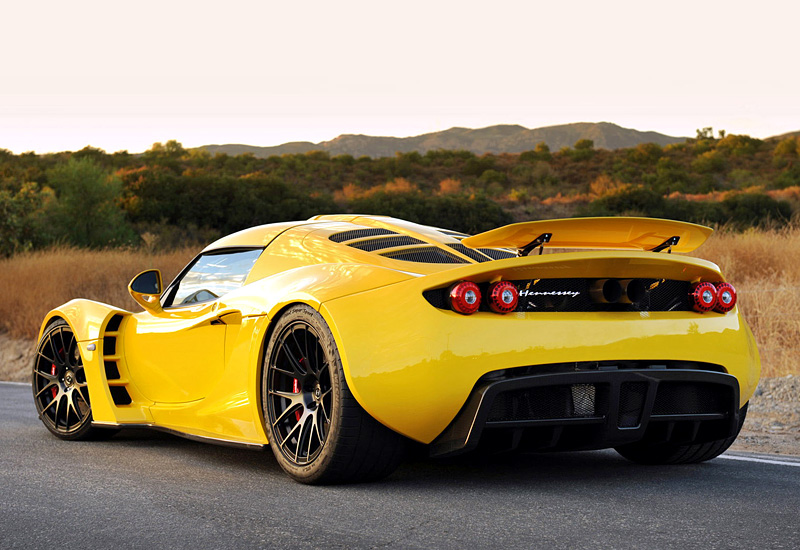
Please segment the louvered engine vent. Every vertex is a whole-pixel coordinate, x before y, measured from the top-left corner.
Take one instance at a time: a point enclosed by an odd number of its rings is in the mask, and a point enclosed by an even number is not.
[[[516,257],[516,254],[510,251],[496,249],[486,248],[480,248],[479,251],[488,256],[494,260],[504,259]]]
[[[451,248],[452,248],[462,254],[465,255],[478,262],[482,262],[491,261],[491,258],[484,254],[474,249],[472,249],[462,244],[459,243],[455,244],[446,244]]]
[[[370,237],[385,235],[398,235],[398,233],[390,230],[379,228],[367,228],[361,229],[347,231],[334,234],[329,237],[329,240],[339,243],[356,239]]]
[[[349,245],[354,248],[369,252],[373,251],[402,246],[420,245],[425,244],[424,241],[414,238],[406,236],[391,236],[389,237],[382,237],[356,242]]]
[[[463,264],[468,262],[435,247],[421,247],[384,253],[383,256],[397,260],[424,263]]]

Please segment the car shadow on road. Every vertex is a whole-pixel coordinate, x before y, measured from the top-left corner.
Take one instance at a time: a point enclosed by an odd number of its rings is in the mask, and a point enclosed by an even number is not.
[[[708,473],[726,471],[736,466],[729,461],[719,460],[697,465],[675,466],[643,466],[634,464],[624,459],[611,450],[574,452],[485,455],[470,454],[448,459],[430,459],[419,448],[391,476],[379,482],[356,485],[362,490],[388,490],[447,489],[457,485],[473,489],[488,488],[492,489],[534,487],[540,490],[559,484],[600,489],[622,484],[658,485],[677,479],[692,478],[695,483],[703,484]],[[123,446],[130,449],[156,449],[180,454],[215,468],[224,468],[228,473],[247,475],[256,474],[291,483],[282,471],[268,447],[263,452],[195,442],[173,435],[151,430],[124,430],[112,438],[107,444]]]

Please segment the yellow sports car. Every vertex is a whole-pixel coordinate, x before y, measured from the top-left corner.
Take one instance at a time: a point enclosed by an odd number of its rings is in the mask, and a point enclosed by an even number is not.
[[[144,311],[133,313],[101,303],[75,299],[49,312],[42,325],[32,377],[35,405],[45,426],[62,440],[101,437],[124,427],[152,427],[199,440],[263,449],[268,443],[285,472],[305,484],[374,480],[396,469],[410,440],[426,445],[432,456],[447,456],[474,449],[543,451],[612,448],[639,463],[688,463],[712,459],[729,447],[738,434],[761,371],[755,341],[736,306],[736,292],[711,262],[672,253],[691,252],[703,243],[713,230],[699,225],[647,218],[582,218],[517,223],[473,236],[379,216],[333,215],[246,229],[207,246],[165,289],[158,270],[143,271],[130,282],[129,292]]]

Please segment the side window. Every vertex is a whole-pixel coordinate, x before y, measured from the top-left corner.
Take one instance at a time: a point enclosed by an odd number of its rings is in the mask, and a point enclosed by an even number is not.
[[[199,256],[170,291],[165,303],[165,307],[184,305],[213,300],[241,287],[263,249],[230,251],[226,252],[213,252]]]

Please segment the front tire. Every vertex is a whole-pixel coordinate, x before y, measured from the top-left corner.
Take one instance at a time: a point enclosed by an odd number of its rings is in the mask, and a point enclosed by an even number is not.
[[[305,304],[290,307],[276,323],[268,344],[262,371],[262,400],[264,417],[271,448],[282,469],[296,481],[309,484],[341,483],[377,480],[391,474],[403,459],[405,439],[376,421],[361,408],[347,386],[338,350],[328,325],[318,312]]]
[[[735,434],[727,438],[707,442],[684,445],[668,444],[658,444],[637,442],[614,448],[621,456],[636,463],[652,465],[661,464],[687,464],[703,462],[715,458],[727,450],[737,438],[745,420],[748,405],[747,403],[740,409],[738,427]]]
[[[77,340],[70,326],[62,319],[58,319],[47,326],[38,344],[32,372],[32,386],[35,405],[40,419],[48,430],[58,438],[66,440],[83,440],[101,437],[109,432],[92,428],[92,419],[90,399],[84,367]]]

